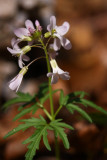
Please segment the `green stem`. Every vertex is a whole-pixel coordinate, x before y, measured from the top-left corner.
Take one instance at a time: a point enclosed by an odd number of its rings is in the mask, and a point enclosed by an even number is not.
[[[49,94],[50,102],[50,106],[51,112],[52,120],[54,120],[54,109],[53,102],[52,89],[51,83],[51,79],[49,76],[48,86],[49,84]],[[40,40],[40,41],[43,46],[46,57],[47,66],[48,72],[51,72],[50,63],[49,64],[49,59],[46,47],[41,39]]]
[[[55,118],[62,108],[63,106],[61,104],[54,115],[54,119]]]
[[[54,132],[55,140],[55,148],[56,160],[60,160],[60,152],[58,140]]]
[[[49,113],[44,107],[43,109],[45,113],[48,117],[51,121],[52,119],[52,117]]]
[[[55,120],[54,111],[53,101],[52,90],[51,82],[51,78],[49,76],[49,82],[48,80],[49,88],[49,94],[50,102],[51,116],[52,117],[51,121]],[[41,38],[40,41],[43,46],[46,57],[46,58],[47,65],[48,73],[51,72],[50,64],[47,50],[47,45],[44,44]],[[55,133],[54,132],[55,142],[55,150],[56,160],[60,160],[60,154],[58,142],[57,138]]]
[[[43,109],[45,113],[50,120],[52,120],[52,117],[49,113],[44,107],[42,104],[38,103],[38,106],[42,109]]]

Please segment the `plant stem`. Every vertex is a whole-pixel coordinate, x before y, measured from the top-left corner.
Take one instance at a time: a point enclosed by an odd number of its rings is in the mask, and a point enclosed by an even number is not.
[[[48,80],[49,79],[48,83],[49,87],[49,94],[50,102],[51,116],[52,117],[51,121],[55,120],[54,111],[53,99],[52,92],[51,79],[49,76]],[[47,45],[44,44],[41,38],[40,41],[43,46],[46,57],[47,66],[48,72],[48,73],[52,71],[51,70],[49,60],[47,49]],[[55,150],[56,160],[60,160],[60,154],[58,142],[55,132],[54,131],[55,143]]]
[[[54,108],[53,103],[52,90],[51,82],[51,78],[49,76],[48,86],[49,84],[49,94],[50,102],[50,106],[51,112],[52,120],[54,120]],[[40,41],[43,46],[46,57],[47,66],[48,72],[51,72],[50,63],[49,64],[49,59],[46,47],[41,39],[40,40]]]
[[[42,110],[43,108],[43,110],[49,119],[52,120],[52,117],[48,111],[46,110],[42,104],[38,103],[38,105]]]
[[[62,108],[63,106],[61,104],[54,115],[54,119],[55,118]]]
[[[54,132],[55,142],[55,148],[56,160],[60,160],[60,152],[58,140]]]
[[[51,116],[45,108],[43,108],[43,109],[45,113],[48,117],[51,121],[52,119],[52,117]]]

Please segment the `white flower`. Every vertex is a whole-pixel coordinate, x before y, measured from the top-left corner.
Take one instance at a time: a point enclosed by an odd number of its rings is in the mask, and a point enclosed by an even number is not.
[[[33,24],[31,20],[26,20],[25,23],[25,27],[27,28],[19,28],[14,30],[14,33],[18,38],[16,42],[17,43],[21,42],[22,41],[27,41],[31,44],[32,44],[34,39],[33,35],[38,31],[41,32],[42,28],[40,25],[39,21],[37,19],[35,22],[35,26]],[[34,27],[36,26],[36,28]]]
[[[15,90],[17,92],[21,84],[24,74],[27,72],[28,68],[27,66],[23,67],[22,69],[17,76],[12,79],[9,83],[9,87],[11,90]]]
[[[71,45],[70,41],[64,37],[63,37],[68,31],[70,26],[68,22],[65,22],[61,25],[63,26],[57,26],[56,23],[56,17],[55,16],[51,16],[50,19],[50,23],[47,27],[47,29],[50,33],[51,31],[51,34],[54,38],[54,50],[56,50],[56,51],[60,49],[61,45],[66,49],[68,50],[71,49],[72,46]]]
[[[53,78],[51,80],[51,84],[54,84],[58,82],[59,78],[59,77],[64,80],[69,80],[70,78],[69,72],[65,72],[59,68],[56,61],[54,60],[56,59],[52,59],[50,62],[53,72],[52,74],[52,72],[48,73],[47,72],[47,76]]]
[[[18,44],[16,42],[17,40],[13,38],[11,42],[11,44],[13,48],[14,49],[12,49],[8,47],[7,48],[8,51],[14,56],[20,57],[18,59],[18,63],[20,68],[23,68],[24,62],[23,64],[23,59],[24,61],[28,61],[31,59],[29,57],[25,55],[27,52],[31,50],[31,47],[30,46],[26,46],[21,49],[22,48],[19,48]]]
[[[54,44],[49,44],[48,50],[48,54],[50,58],[51,59],[55,59],[55,58],[58,54],[59,53],[55,51],[53,45]]]

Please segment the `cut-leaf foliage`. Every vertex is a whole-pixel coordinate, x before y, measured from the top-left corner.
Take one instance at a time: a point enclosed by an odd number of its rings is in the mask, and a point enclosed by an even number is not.
[[[45,119],[41,116],[39,117],[41,118],[33,118],[20,120],[21,122],[25,122],[24,123],[19,125],[19,126],[15,128],[7,134],[4,138],[6,138],[16,133],[21,130],[24,131],[29,128],[31,127],[35,127],[36,128],[36,132],[35,130],[34,134],[30,135],[32,136],[30,137],[23,142],[23,144],[25,144],[29,143],[28,148],[28,150],[25,156],[26,158],[26,160],[32,160],[35,154],[36,154],[36,150],[39,149],[39,145],[42,137],[43,137],[43,140],[44,144],[48,150],[51,150],[51,148],[49,144],[47,136],[48,132],[47,133],[48,125]]]
[[[30,95],[31,94],[25,93],[17,92],[17,97],[14,98],[6,102],[3,106],[3,108],[7,108],[7,107],[17,103],[29,102],[30,101],[35,97]]]
[[[36,103],[34,104],[28,108],[23,109],[20,113],[15,116],[13,120],[15,121],[16,120],[28,113],[30,113],[32,110],[32,114],[34,114],[38,109],[39,108]]]
[[[83,104],[93,108],[107,115],[107,111],[105,110],[101,107],[90,101],[85,99],[81,99],[81,101]]]
[[[74,104],[70,104],[72,103],[68,104],[66,107],[72,114],[72,110],[75,111],[76,110],[78,112],[85,118],[90,122],[92,123],[92,120],[90,116],[82,109],[78,106]]]
[[[23,144],[25,144],[30,143],[27,148],[28,148],[28,150],[25,156],[26,158],[26,160],[32,160],[35,154],[36,154],[36,150],[40,149],[39,148],[40,142],[43,136],[43,140],[44,144],[48,150],[51,150],[51,148],[48,141],[47,134],[47,130],[48,126],[45,124],[43,125],[42,125],[38,127],[37,127],[36,131],[33,135],[23,142]]]
[[[60,105],[64,105],[64,106],[69,103],[81,103],[81,104],[83,103],[79,100],[82,98],[86,95],[88,95],[86,92],[80,91],[73,92],[65,96],[64,95],[63,90],[60,90],[60,100],[59,101]]]
[[[6,138],[16,133],[21,130],[22,130],[22,131],[27,129],[28,128],[33,126],[38,127],[39,125],[43,125],[46,124],[46,121],[45,121],[40,118],[41,119],[37,118],[29,118],[31,119],[26,119],[20,120],[20,122],[24,122],[24,124],[20,124],[19,126],[15,128],[11,131],[6,134],[4,138]]]
[[[51,122],[50,121],[50,125],[53,129],[55,133],[55,135],[60,137],[63,142],[65,148],[68,149],[69,149],[69,142],[67,136],[68,135],[64,132],[64,128],[68,128],[72,130],[73,130],[73,127],[65,123],[61,122],[58,120],[59,121],[55,120]]]

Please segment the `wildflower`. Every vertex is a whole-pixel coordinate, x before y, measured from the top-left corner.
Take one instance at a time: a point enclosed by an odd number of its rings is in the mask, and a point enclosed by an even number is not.
[[[58,82],[59,77],[64,80],[69,80],[70,78],[69,72],[65,72],[59,68],[56,61],[54,60],[56,59],[52,59],[50,62],[51,66],[53,70],[53,73],[51,72],[47,74],[48,77],[52,77],[51,82],[51,84],[54,84]]]
[[[58,54],[59,53],[55,51],[54,48],[53,44],[50,44],[48,50],[48,54],[50,58],[51,59],[55,59],[55,58]]]
[[[56,17],[55,16],[51,16],[50,19],[50,23],[47,27],[47,30],[52,33],[50,34],[53,36],[54,40],[54,48],[56,51],[60,49],[61,45],[66,49],[68,50],[71,49],[72,46],[71,45],[70,41],[64,37],[63,37],[68,31],[70,26],[68,22],[65,22],[61,25],[63,26],[57,26],[56,23]]]
[[[37,32],[42,30],[42,26],[41,28],[39,21],[36,20],[35,22],[36,28],[34,26],[31,20],[26,20],[25,23],[25,27],[27,28],[22,28],[16,29],[15,28],[14,33],[19,39],[17,40],[18,44],[20,41],[29,41],[30,42],[34,40],[35,34]]]
[[[23,59],[25,61],[29,61],[29,57],[25,55],[27,52],[31,50],[31,47],[30,46],[26,46],[21,49],[19,47],[17,43],[16,44],[16,39],[12,39],[11,44],[13,48],[14,49],[12,49],[8,47],[7,48],[8,51],[14,56],[15,56],[19,57],[18,61],[20,69],[21,68],[23,68],[24,62],[23,64]]]
[[[17,76],[12,79],[9,83],[9,87],[11,90],[15,90],[17,92],[21,84],[23,77],[26,73],[28,69],[28,67],[26,66],[24,67],[23,67]]]

